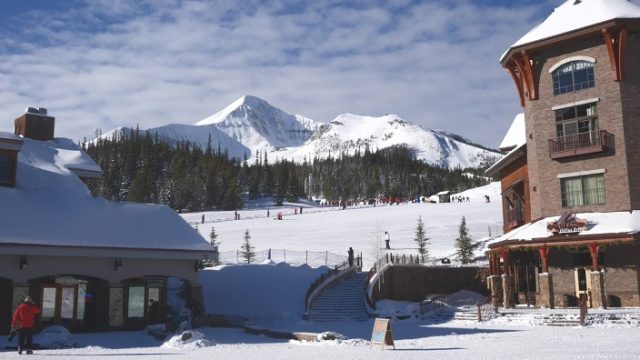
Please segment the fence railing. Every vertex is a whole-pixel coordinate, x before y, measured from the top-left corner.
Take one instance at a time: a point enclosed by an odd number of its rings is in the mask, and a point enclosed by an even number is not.
[[[422,316],[428,313],[445,309],[447,307],[447,303],[444,300],[445,296],[440,294],[436,295],[433,295],[424,300],[420,304],[420,315]]]
[[[306,264],[311,267],[316,267],[325,266],[333,268],[346,262],[348,263],[347,256],[337,254],[326,251],[306,251],[282,249],[267,249],[260,251],[254,251],[254,256],[251,263],[262,263],[268,260],[278,263],[284,262],[294,266]],[[218,252],[218,263],[223,264],[246,264],[247,260],[240,250]]]
[[[557,158],[579,154],[585,154],[603,151],[609,149],[613,149],[614,145],[614,140],[613,135],[604,130],[601,130],[571,135],[550,139],[548,140],[549,154],[551,158]]]

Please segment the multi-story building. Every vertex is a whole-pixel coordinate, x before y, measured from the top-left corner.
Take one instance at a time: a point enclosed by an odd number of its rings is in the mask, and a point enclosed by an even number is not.
[[[521,38],[504,53],[500,61],[512,76],[525,114],[516,118],[501,147],[510,153],[487,170],[487,174],[502,179],[505,235],[490,246],[491,285],[495,301],[509,308],[516,302],[534,303],[546,307],[575,305],[583,293],[591,306],[640,306],[640,150],[640,5],[627,0],[567,0],[544,21]]]

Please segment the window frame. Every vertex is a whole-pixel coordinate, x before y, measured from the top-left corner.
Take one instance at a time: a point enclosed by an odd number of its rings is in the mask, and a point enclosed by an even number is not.
[[[590,61],[593,59],[586,57],[578,57],[580,58],[567,59],[567,60],[553,66],[550,70],[552,77],[552,86],[554,96],[570,93],[589,88],[595,87],[595,61]],[[562,80],[563,80],[562,76],[566,77],[571,76],[571,83],[563,85]],[[585,80],[577,82],[576,75],[585,77]],[[578,69],[582,64],[589,65],[582,68]],[[584,71],[584,74],[578,73]]]
[[[606,204],[604,177],[604,173],[595,173],[577,176],[565,177],[560,178],[561,201],[563,208],[571,208],[583,206],[598,205],[602,205]],[[595,182],[592,184],[588,183],[592,178]],[[595,185],[595,187],[590,186]]]

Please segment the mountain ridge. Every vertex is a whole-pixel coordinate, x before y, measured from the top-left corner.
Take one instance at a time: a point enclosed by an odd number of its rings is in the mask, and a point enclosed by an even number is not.
[[[163,140],[174,145],[180,142],[190,142],[205,148],[210,142],[226,150],[231,157],[251,159],[259,153],[268,153],[270,158],[287,159],[299,162],[316,158],[324,158],[341,154],[351,154],[368,149],[372,151],[393,146],[406,146],[412,149],[418,158],[431,164],[451,168],[478,167],[497,160],[501,155],[498,151],[472,142],[464,137],[441,130],[426,129],[407,120],[396,114],[388,114],[380,116],[370,116],[344,113],[325,124],[299,114],[289,114],[258,97],[246,94],[219,111],[191,125],[179,124],[170,124],[145,130],[153,133]],[[107,138],[132,128],[121,127],[104,134],[100,138]]]

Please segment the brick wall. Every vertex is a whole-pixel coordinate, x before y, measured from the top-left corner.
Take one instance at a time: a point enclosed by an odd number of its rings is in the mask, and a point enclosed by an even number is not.
[[[531,217],[535,218],[557,215],[566,210],[562,206],[559,174],[588,170],[605,169],[604,179],[605,187],[605,204],[579,207],[570,210],[577,212],[598,212],[627,210],[631,208],[627,162],[627,147],[622,120],[621,83],[614,81],[607,50],[602,35],[588,39],[566,42],[557,47],[545,50],[534,54],[535,75],[538,88],[539,99],[525,102],[527,145],[527,156],[530,181]],[[548,140],[557,137],[553,107],[592,98],[599,98],[597,105],[599,129],[607,131],[615,136],[615,152],[603,153],[553,160],[549,157]],[[596,59],[594,69],[595,87],[565,94],[553,95],[552,76],[547,69],[569,56],[591,56]],[[624,90],[628,87],[637,90],[637,85],[632,87],[631,82],[637,83],[637,78],[629,76],[626,82]],[[637,56],[637,46],[633,45],[633,57]],[[632,71],[633,66],[628,66],[627,73]],[[629,112],[636,111],[629,105]],[[637,36],[630,42],[637,42]],[[638,106],[637,96],[634,106]],[[635,177],[631,181],[637,181]]]
[[[625,79],[620,83],[622,95],[622,108],[624,119],[625,143],[627,147],[626,152],[631,155],[627,157],[627,164],[629,171],[629,181],[631,189],[631,209],[640,209],[640,156],[638,153],[640,149],[640,68],[640,34],[631,33],[628,37],[625,49],[624,65],[623,66]]]
[[[414,266],[407,265],[391,266],[384,274],[378,285],[374,289],[372,298],[373,302],[383,299],[418,302],[425,299],[427,295],[436,294],[450,294],[464,289],[488,295],[486,279],[489,274],[488,268],[482,267],[465,267],[457,268]]]

